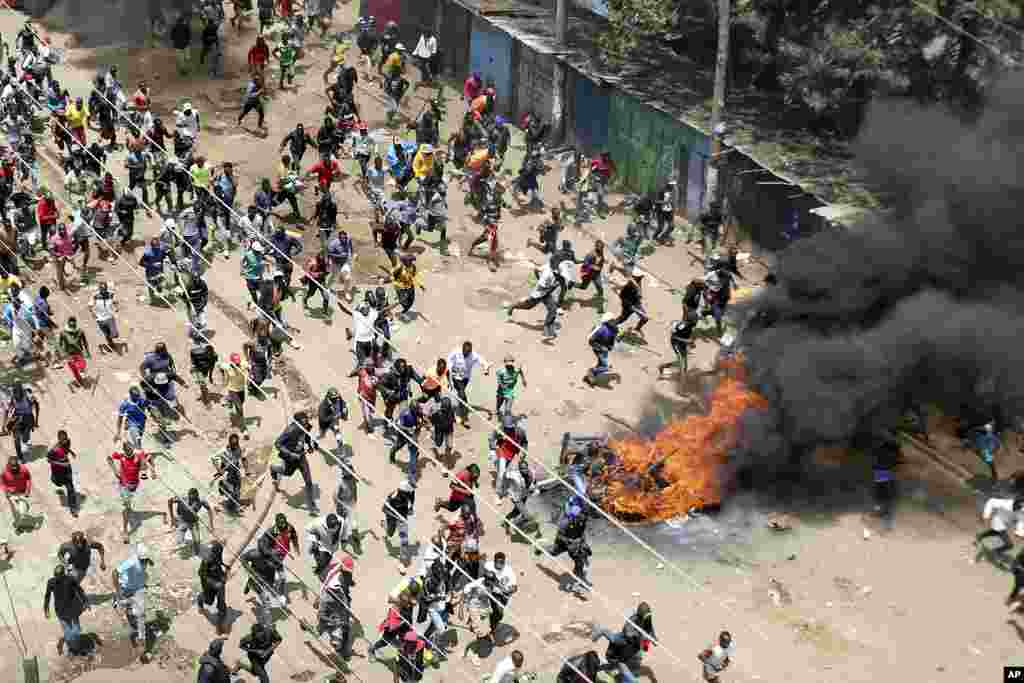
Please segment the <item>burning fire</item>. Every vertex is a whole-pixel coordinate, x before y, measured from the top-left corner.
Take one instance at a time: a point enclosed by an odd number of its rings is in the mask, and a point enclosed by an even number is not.
[[[629,520],[664,520],[686,514],[693,506],[702,507],[721,502],[721,485],[718,468],[725,462],[729,451],[737,442],[738,420],[746,410],[767,407],[767,401],[747,387],[742,378],[742,366],[736,366],[737,372],[727,373],[713,392],[707,414],[672,420],[651,441],[635,437],[613,441],[610,445],[621,461],[606,472],[605,504],[611,513]]]

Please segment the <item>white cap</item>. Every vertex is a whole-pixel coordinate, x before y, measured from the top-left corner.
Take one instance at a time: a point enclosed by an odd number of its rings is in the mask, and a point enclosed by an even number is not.
[[[264,247],[262,243],[258,241],[254,241],[251,246],[252,251],[260,252],[264,251]]]
[[[136,555],[139,560],[143,560],[150,559],[148,547],[144,543],[139,543],[136,547]]]
[[[176,228],[176,223],[174,219],[172,218],[169,218],[165,219],[164,224],[165,228],[172,229]]]
[[[604,314],[601,318],[601,323],[607,323],[617,319],[617,315],[609,312]]]
[[[403,479],[398,486],[399,490],[404,492],[409,493],[413,492],[413,486],[408,479]]]
[[[403,43],[398,43],[395,48],[398,51],[404,51],[407,49],[406,48]]]

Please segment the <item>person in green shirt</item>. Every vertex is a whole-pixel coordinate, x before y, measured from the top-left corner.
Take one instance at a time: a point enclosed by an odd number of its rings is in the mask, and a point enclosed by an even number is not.
[[[83,331],[78,327],[76,318],[72,316],[66,321],[66,325],[59,335],[57,342],[59,352],[64,355],[68,367],[74,378],[74,382],[77,387],[84,387],[82,372],[86,369],[85,357],[91,358],[91,353],[87,339]]]
[[[496,404],[495,413],[499,415],[503,414],[503,409],[506,414],[511,412],[513,402],[516,396],[517,386],[521,378],[523,387],[527,388],[527,382],[523,369],[516,366],[514,357],[508,354],[504,359],[504,365],[496,373],[497,388],[496,393]]]
[[[240,263],[240,275],[244,279],[251,298],[250,308],[259,304],[260,285],[262,281],[265,267],[264,256],[264,248],[261,242],[253,239],[248,249],[244,250]]]
[[[283,89],[285,79],[287,78],[289,85],[293,85],[295,73],[294,69],[297,58],[297,51],[295,47],[291,45],[289,41],[285,40],[280,46],[274,49],[273,56],[277,58],[280,63],[280,70],[279,89]]]

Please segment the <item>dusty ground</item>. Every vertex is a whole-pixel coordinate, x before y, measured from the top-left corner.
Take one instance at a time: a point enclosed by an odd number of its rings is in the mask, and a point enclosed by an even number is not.
[[[598,593],[584,604],[558,590],[563,567],[536,563],[526,542],[509,543],[497,526],[498,503],[485,484],[482,512],[486,527],[485,552],[507,551],[523,586],[506,613],[529,667],[553,679],[560,657],[587,649],[586,628],[592,622],[614,625],[642,599],[652,603],[663,647],[650,653],[646,677],[653,681],[699,681],[697,654],[722,627],[733,631],[738,650],[728,681],[991,681],[1020,648],[1001,604],[1009,581],[990,566],[966,562],[969,534],[975,531],[975,498],[912,453],[904,470],[904,499],[893,530],[864,533],[864,467],[821,462],[815,468],[817,482],[798,491],[799,504],[781,504],[773,496],[747,494],[727,502],[721,516],[631,530],[663,556],[659,560],[618,530],[598,527],[593,574]],[[114,282],[122,305],[121,326],[129,347],[124,357],[98,357],[91,367],[99,385],[75,395],[62,371],[31,377],[43,399],[43,425],[35,442],[51,443],[58,428],[67,428],[83,457],[77,469],[86,498],[80,520],[71,519],[47,484],[41,448],[33,455],[39,528],[14,540],[15,557],[4,570],[28,649],[43,658],[53,680],[87,683],[190,680],[194,659],[214,635],[212,625],[189,604],[197,560],[178,556],[159,514],[171,492],[209,481],[209,453],[223,443],[227,425],[222,408],[203,409],[192,393],[184,400],[194,427],[185,426],[171,460],[160,461],[160,480],[146,482],[142,508],[153,510],[135,534],[161,553],[156,604],[165,625],[156,662],[142,666],[127,652],[120,617],[109,608],[109,576],[94,575],[85,587],[98,600],[82,623],[105,638],[96,660],[70,665],[53,651],[60,627],[40,615],[43,582],[52,570],[56,545],[80,528],[106,543],[110,564],[125,558],[112,479],[103,459],[109,453],[116,403],[126,392],[142,354],[156,339],[166,339],[179,364],[187,362],[182,312],[151,308],[136,300],[142,289],[130,258],[93,276]],[[655,277],[646,294],[652,316],[648,344],[622,343],[611,359],[624,380],[610,389],[589,389],[579,380],[593,361],[584,340],[597,315],[585,297],[562,318],[562,336],[550,347],[540,342],[540,308],[506,323],[500,307],[528,291],[528,261],[539,263],[539,253],[524,245],[541,218],[527,213],[502,224],[506,264],[494,274],[480,258],[439,257],[431,239],[416,244],[428,288],[416,305],[422,316],[396,330],[394,343],[419,367],[427,367],[468,339],[493,362],[512,350],[526,369],[529,385],[516,404],[528,417],[534,459],[553,460],[561,432],[618,429],[607,415],[632,424],[649,414],[655,396],[678,412],[692,408],[694,395],[675,396],[675,383],[657,380],[655,366],[667,358],[667,324],[678,314],[679,298],[669,290],[697,274],[682,245],[649,254],[644,265]],[[234,161],[241,177],[240,201],[248,202],[259,175],[271,175],[279,141],[298,120],[314,130],[323,110],[320,75],[330,53],[313,38],[295,89],[273,94],[266,140],[234,127],[244,78],[244,55],[255,35],[250,28],[234,34],[225,81],[183,80],[174,74],[170,50],[71,50],[58,75],[74,93],[87,94],[87,81],[99,66],[118,62],[127,88],[143,76],[153,84],[157,108],[165,113],[188,95],[205,117],[201,149],[212,161]],[[343,331],[347,321],[309,318],[294,306],[286,312],[304,350],[289,353],[287,372],[270,383],[280,391],[267,402],[249,401],[246,408],[261,421],[247,449],[263,454],[294,409],[335,384],[352,398],[351,361]],[[387,681],[391,675],[362,656],[384,611],[384,596],[400,578],[381,541],[369,538],[356,567],[355,612],[364,623],[348,680]],[[245,299],[234,260],[216,262],[207,279],[216,295],[209,319],[221,357],[240,349]],[[384,442],[349,430],[358,469],[371,483],[359,492],[362,526],[376,532],[381,501],[404,475],[386,462]],[[278,622],[286,642],[270,665],[275,680],[322,680],[331,670],[320,646],[301,633],[294,618]],[[348,213],[344,223],[358,240],[360,283],[369,284],[384,256],[372,250],[363,200],[346,181],[338,193]],[[505,645],[481,659],[456,657],[427,677],[434,681],[476,681],[514,646]],[[436,525],[428,504],[448,486],[433,467],[422,476],[414,535],[424,539]],[[228,589],[229,604],[237,610],[226,650],[231,661],[253,618],[236,577]],[[460,464],[485,461],[487,427],[479,417],[457,436]],[[624,217],[618,215],[567,235],[583,255],[596,235],[614,239],[624,231]],[[463,254],[478,230],[462,208],[461,191],[452,191],[453,237]],[[299,482],[291,479],[272,507],[305,526]],[[217,524],[233,556],[257,516],[250,511],[238,524],[218,515]],[[88,286],[54,304],[56,315],[87,318]],[[374,129],[384,124],[376,89],[363,83],[359,98]],[[326,461],[312,462],[324,509],[334,475]],[[477,376],[470,390],[474,404],[490,406],[493,378]],[[293,585],[291,609],[300,617],[313,619],[312,598]],[[766,530],[768,514],[793,512],[795,528],[782,534]],[[9,12],[0,12],[0,32],[12,37],[21,21]],[[1,680],[15,680],[13,650],[7,649],[0,666]],[[716,348],[708,342],[697,348],[697,367],[708,368]],[[305,560],[290,565],[312,587],[313,575]],[[543,186],[548,203],[558,199],[553,172]],[[338,11],[337,27],[352,25],[352,10]],[[270,493],[266,485],[256,495],[255,508],[261,511]],[[406,111],[419,111],[423,95],[414,93]],[[154,233],[157,222],[142,220],[140,233]],[[307,193],[302,210],[312,215],[312,194]]]

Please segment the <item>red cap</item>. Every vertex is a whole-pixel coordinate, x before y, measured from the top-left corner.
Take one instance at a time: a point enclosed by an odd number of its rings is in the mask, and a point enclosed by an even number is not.
[[[230,357],[230,362],[236,365],[240,365],[241,361],[241,356],[237,353],[233,353]]]
[[[343,568],[350,571],[354,568],[354,564],[353,559],[349,556],[347,556],[342,559],[341,563]]]
[[[403,639],[407,642],[415,642],[419,639],[418,633],[413,629],[409,629],[411,630],[407,631]]]

